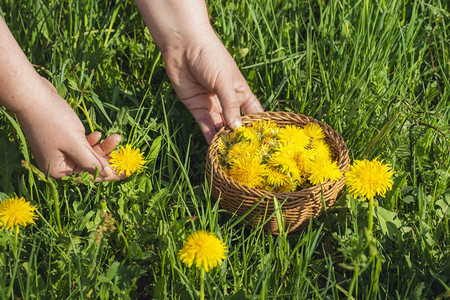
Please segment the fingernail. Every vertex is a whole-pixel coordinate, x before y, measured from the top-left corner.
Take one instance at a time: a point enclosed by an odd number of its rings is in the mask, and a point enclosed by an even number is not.
[[[112,174],[112,170],[109,166],[105,166],[107,167],[104,167],[102,171],[100,173],[101,176],[106,178],[107,177],[111,176]]]
[[[231,122],[231,126],[233,129],[240,128],[238,127],[242,126],[242,122],[241,118],[236,118],[232,120]]]

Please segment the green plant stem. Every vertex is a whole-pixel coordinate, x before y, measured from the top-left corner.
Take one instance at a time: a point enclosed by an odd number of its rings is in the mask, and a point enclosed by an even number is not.
[[[119,224],[115,219],[115,224],[117,227],[119,231],[119,232],[123,239],[126,247],[128,251],[129,249],[129,244]]]
[[[18,243],[19,227],[20,226],[16,226],[15,230],[14,243],[13,247],[14,257],[17,258],[18,256],[17,252],[18,246],[17,247]]]
[[[91,120],[89,116],[87,108],[84,101],[82,97],[81,98],[82,105],[78,105],[78,106],[82,111],[85,116],[89,126],[90,131],[93,132],[95,131],[92,124]]]
[[[204,286],[205,275],[205,271],[202,266],[200,273],[200,300],[204,300],[205,299]]]
[[[370,199],[369,197],[369,208],[368,225],[368,229],[370,237],[372,237],[373,233],[373,213],[374,209],[373,198],[372,196]]]
[[[58,225],[59,233],[62,234],[63,232],[60,217],[59,197],[59,196],[56,185],[52,179],[50,179],[46,181],[51,187],[53,192],[54,204],[56,217],[57,225]]]
[[[355,298],[357,298],[358,291],[357,290],[357,283],[359,275],[359,260],[357,257],[355,266],[352,280],[350,286],[347,296],[347,299],[352,299],[353,289],[354,291],[355,285],[356,287]]]

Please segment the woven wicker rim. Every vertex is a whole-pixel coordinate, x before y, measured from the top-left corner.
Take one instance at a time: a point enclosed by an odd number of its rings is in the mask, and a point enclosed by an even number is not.
[[[326,140],[332,147],[338,160],[339,169],[343,172],[348,168],[349,161],[348,154],[348,149],[346,144],[341,135],[339,134],[328,125],[311,117],[299,114],[287,112],[274,112],[269,111],[260,113],[242,116],[243,126],[247,126],[256,121],[267,120],[273,121],[280,126],[291,125],[303,126],[309,123],[315,123],[321,126],[325,134]],[[227,126],[221,129],[214,137],[209,147],[207,155],[207,166],[206,171],[211,172],[211,166],[213,174],[219,178],[227,182],[236,189],[243,190],[252,195],[259,196],[260,198],[273,197],[277,197],[278,199],[295,198],[311,194],[319,189],[319,191],[344,180],[344,177],[338,181],[326,181],[320,186],[314,186],[297,191],[286,193],[281,193],[269,192],[265,190],[258,189],[244,185],[230,177],[226,174],[218,162],[218,142],[221,137],[230,133],[234,130]],[[288,209],[289,203],[285,203],[284,207]],[[261,205],[265,203],[263,198]],[[211,174],[207,173],[207,178]]]

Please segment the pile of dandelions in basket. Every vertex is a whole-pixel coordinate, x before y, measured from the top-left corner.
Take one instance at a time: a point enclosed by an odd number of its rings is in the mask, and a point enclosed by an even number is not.
[[[319,124],[310,123],[302,127],[291,125],[282,127],[271,121],[255,121],[248,127],[242,126],[227,135],[221,136],[218,142],[218,158],[220,166],[228,176],[242,184],[255,188],[275,192],[292,192],[313,186],[321,184],[328,180],[339,180],[343,175],[338,166],[335,155],[332,149],[325,139],[325,135]]]

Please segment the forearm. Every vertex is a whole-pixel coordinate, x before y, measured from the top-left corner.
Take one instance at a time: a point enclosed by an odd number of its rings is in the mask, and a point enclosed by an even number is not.
[[[202,38],[215,38],[214,33],[211,27],[205,2],[204,0],[135,0],[147,26],[155,42],[163,53],[168,49],[178,48]]]
[[[32,104],[34,95],[41,95],[48,91],[48,87],[44,82],[39,74],[35,70],[17,43],[3,19],[0,16],[0,104],[15,112],[22,111]]]

